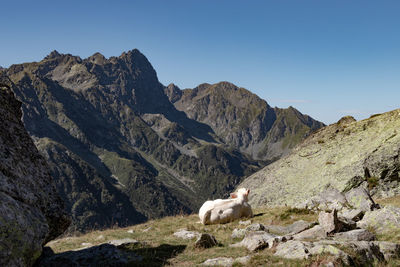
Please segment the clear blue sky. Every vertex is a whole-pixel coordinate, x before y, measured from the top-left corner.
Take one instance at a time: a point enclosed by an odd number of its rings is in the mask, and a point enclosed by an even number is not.
[[[52,50],[87,57],[98,51],[107,57],[120,55],[124,51],[137,48],[146,55],[156,70],[160,81],[166,85],[172,82],[183,88],[192,88],[203,82],[214,83],[220,81],[229,81],[246,88],[263,98],[272,106],[285,107],[291,105],[303,112],[326,123],[334,122],[344,115],[352,115],[359,120],[373,114],[400,108],[400,1],[368,1],[280,0],[272,1],[196,0],[124,1],[3,1],[1,14],[0,65],[7,68],[11,64],[40,60]]]

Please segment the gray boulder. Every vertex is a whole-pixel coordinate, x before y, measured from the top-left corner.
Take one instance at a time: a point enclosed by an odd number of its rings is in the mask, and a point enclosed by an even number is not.
[[[189,239],[198,238],[201,234],[198,232],[194,231],[190,231],[183,229],[181,229],[179,230],[173,234],[176,237],[184,239]]]
[[[302,220],[298,220],[300,221],[297,221],[292,224],[285,226],[275,225],[271,225],[265,226],[266,230],[267,230],[272,233],[280,235],[294,235],[310,228],[316,224],[313,222],[307,222]]]
[[[314,255],[326,254],[330,254],[336,257],[337,260],[341,260],[344,264],[349,265],[352,261],[351,257],[346,253],[331,244],[327,244],[315,242],[316,243],[310,242],[304,242],[295,240],[291,240],[284,243],[280,243],[276,248],[275,256],[277,256],[289,259],[306,259]]]
[[[218,244],[218,242],[214,236],[209,234],[204,233],[200,235],[200,236],[196,241],[194,245],[194,247],[199,248],[208,248],[219,245]]]
[[[400,244],[392,243],[393,242],[377,241],[371,242],[378,247],[379,247],[380,252],[383,254],[385,260],[388,261],[391,259],[396,258],[400,258]]]
[[[368,192],[364,187],[360,186],[359,187],[351,189],[351,190],[345,193],[345,196],[347,201],[352,208],[357,210],[361,210],[365,212],[370,211],[378,207],[379,207],[373,200]]]
[[[204,263],[203,261],[202,265],[207,266],[218,266],[229,267],[233,265],[234,261],[234,259],[230,257],[217,257],[219,258],[207,259]]]
[[[111,240],[106,243],[116,246],[118,246],[126,244],[136,244],[140,243],[140,242],[134,239],[130,238],[122,238],[124,239],[121,239]]]
[[[281,242],[285,242],[286,241],[286,237],[278,236],[262,231],[257,231],[255,232],[251,232],[247,233],[245,237],[241,242],[231,245],[233,247],[245,247],[250,251],[255,251],[275,246]]]
[[[377,234],[382,234],[389,233],[400,228],[400,208],[392,206],[385,206],[385,207],[371,211],[366,212],[362,220],[357,223],[357,227],[362,228],[366,228],[370,227],[374,229]]]
[[[327,212],[321,211],[318,218],[319,224],[325,231],[328,234],[332,233],[337,232],[342,229],[342,225],[337,216],[337,210],[334,209],[331,213]]]
[[[375,235],[368,231],[369,230],[361,229],[356,229],[351,231],[336,233],[334,236],[334,240],[347,241],[371,241],[376,239]]]
[[[330,211],[334,209],[339,210],[347,206],[347,201],[344,195],[338,190],[334,188],[330,187],[329,187],[322,192],[316,196],[313,197],[308,200],[303,204],[299,205],[299,207],[316,210],[325,211]]]
[[[293,239],[298,240],[317,240],[326,238],[327,236],[325,229],[321,226],[319,225],[315,225],[315,226],[311,228],[294,235],[293,234]]]
[[[259,223],[255,223],[248,226],[244,229],[239,229],[237,228],[233,230],[231,237],[234,238],[243,238],[246,234],[246,233],[258,231],[267,231],[268,233],[268,230],[265,225]]]
[[[363,216],[365,212],[363,210],[359,209],[345,209],[338,213],[339,220],[350,220],[356,222],[360,220]]]
[[[70,219],[64,210],[64,204],[58,195],[52,178],[49,173],[49,168],[45,160],[40,154],[25,129],[21,121],[22,114],[21,109],[21,103],[15,99],[14,95],[8,86],[0,86],[0,189],[0,266],[31,266],[41,254],[44,245],[64,232],[70,224]],[[7,81],[8,85],[13,86],[5,77],[1,77],[0,82]]]

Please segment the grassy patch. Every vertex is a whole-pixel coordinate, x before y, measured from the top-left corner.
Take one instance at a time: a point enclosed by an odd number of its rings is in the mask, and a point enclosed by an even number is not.
[[[246,228],[237,221],[221,225],[202,225],[199,221],[198,214],[186,216],[175,216],[149,221],[145,223],[124,228],[118,228],[92,232],[78,236],[65,237],[51,242],[47,244],[57,253],[84,247],[86,242],[92,245],[98,245],[115,239],[130,238],[137,240],[141,243],[120,246],[122,250],[129,251],[142,256],[144,260],[136,266],[162,266],[166,265],[179,266],[197,266],[209,259],[220,257],[227,257],[236,258],[250,255],[251,259],[247,266],[316,266],[333,260],[332,256],[327,254],[318,255],[305,260],[289,260],[274,256],[274,250],[268,249],[256,252],[248,252],[246,248],[229,246],[240,241],[232,239],[232,231],[236,228]],[[267,225],[287,225],[299,220],[303,220],[313,222],[317,221],[318,214],[305,209],[282,207],[253,209],[255,216],[250,219],[251,223],[261,223]],[[194,247],[195,239],[185,240],[176,237],[172,234],[180,229],[185,229],[214,235],[221,245],[207,249],[199,249]],[[400,242],[400,229],[388,235],[378,236],[378,240],[383,240]],[[400,195],[399,197],[382,200],[378,200],[378,203],[395,203],[400,206]],[[377,266],[398,266],[399,260],[394,260],[385,265]],[[356,257],[352,251],[339,247],[344,251]],[[233,266],[242,266],[239,262]]]

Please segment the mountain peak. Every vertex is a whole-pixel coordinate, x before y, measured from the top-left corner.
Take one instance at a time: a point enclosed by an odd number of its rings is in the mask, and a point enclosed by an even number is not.
[[[61,55],[57,50],[53,50],[50,54],[45,57],[45,59],[51,59],[60,57]]]
[[[95,53],[87,59],[90,61],[96,64],[102,65],[103,64],[108,60],[101,54],[102,53],[97,52]]]

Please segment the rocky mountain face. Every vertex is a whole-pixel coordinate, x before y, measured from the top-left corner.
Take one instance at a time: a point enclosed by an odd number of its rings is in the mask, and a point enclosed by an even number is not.
[[[198,86],[210,88],[209,98],[215,98],[208,107],[207,116],[202,114],[195,115],[189,110],[176,108],[181,102],[186,104],[190,99],[185,97],[189,91],[182,91],[172,86],[165,87],[159,82],[155,71],[144,55],[135,49],[116,57],[106,58],[98,53],[86,59],[54,51],[41,61],[16,65],[2,71],[11,79],[16,96],[23,104],[23,122],[41,152],[49,162],[51,173],[56,180],[57,188],[73,218],[72,230],[84,231],[88,229],[107,227],[114,224],[122,225],[138,223],[150,218],[196,211],[206,199],[221,197],[232,191],[242,179],[258,170],[267,163],[283,154],[313,130],[323,125],[293,109],[283,110],[270,108],[266,103],[247,91],[226,83]],[[225,121],[223,122],[224,109],[228,110]],[[225,101],[222,95],[229,92],[229,97]],[[222,102],[225,106],[218,106],[218,100]],[[205,109],[200,104],[199,112]],[[192,97],[194,106],[197,98]]]
[[[228,82],[221,82],[216,84],[202,84],[193,89],[180,90],[177,86],[171,84],[164,89],[170,100],[178,110],[184,111],[190,118],[209,125],[223,142],[245,153],[250,154],[253,158],[271,161],[275,160],[286,154],[299,142],[312,132],[324,126],[324,124],[315,120],[291,107],[287,109],[273,108],[268,105],[267,102],[261,99],[244,88],[240,88]]]
[[[25,129],[21,121],[22,114],[21,109],[21,102],[16,100],[10,88],[11,84],[7,77],[0,77],[0,124],[2,128],[0,132],[0,266],[31,266],[40,255],[44,244],[62,234],[70,224],[70,219],[64,209],[64,205],[55,188],[54,182],[48,171],[48,166],[45,160],[40,154]]]
[[[252,189],[252,197],[250,201],[254,205],[298,205],[328,188],[334,188],[343,193],[361,185],[368,187],[372,194],[378,197],[387,197],[400,194],[400,179],[399,175],[400,167],[399,155],[400,151],[400,136],[398,132],[400,124],[400,109],[382,114],[374,115],[369,118],[358,122],[353,117],[344,117],[339,122],[318,130],[300,144],[287,156],[268,166],[244,180],[239,186],[247,187]]]

